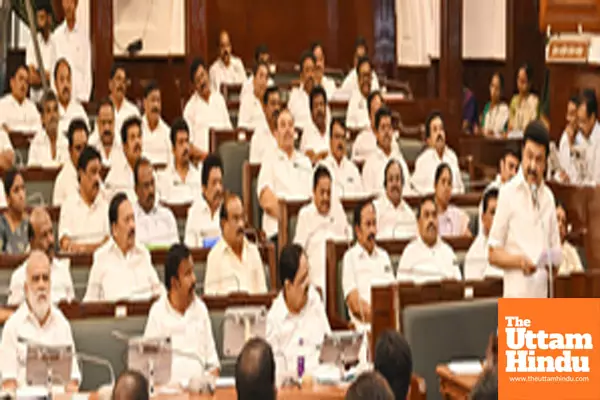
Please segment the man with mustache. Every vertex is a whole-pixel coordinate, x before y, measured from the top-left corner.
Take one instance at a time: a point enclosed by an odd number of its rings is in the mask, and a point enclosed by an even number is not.
[[[368,57],[368,47],[366,41],[363,37],[357,37],[355,44],[355,51],[353,61],[353,67],[349,72],[338,91],[338,94],[342,95],[347,98],[351,97],[353,93],[360,90],[358,80],[357,68],[359,59],[363,57]],[[370,91],[380,90],[379,80],[376,73],[372,70],[371,75],[371,86]]]
[[[257,246],[245,237],[245,226],[246,220],[241,199],[236,195],[230,194],[225,197],[220,212],[220,221],[222,237],[212,249],[208,255],[204,287],[205,294],[226,295],[232,292],[245,292],[253,294],[267,293],[267,285],[264,266]]]
[[[26,277],[23,288],[27,298],[8,319],[2,332],[0,367],[2,371],[2,390],[14,393],[18,388],[27,386],[25,356],[28,343],[50,346],[71,346],[73,353],[76,352],[69,322],[58,308],[51,303],[50,296],[50,288],[52,284],[50,262],[46,254],[40,250],[33,250],[26,261]],[[76,356],[72,358],[71,380],[65,383],[65,390],[69,393],[77,392],[81,378]]]
[[[194,92],[184,107],[183,116],[191,130],[190,140],[192,144],[191,149],[191,158],[203,160],[208,155],[209,147],[209,131],[211,128],[216,129],[232,129],[232,125],[225,100],[219,91],[211,88],[207,71],[205,65],[204,60],[200,58],[196,58],[192,63],[190,70],[190,79],[194,88]]]
[[[132,117],[140,118],[140,112],[136,105],[129,101],[126,97],[127,88],[129,85],[129,79],[124,66],[120,64],[114,63],[111,68],[110,75],[110,79],[108,84],[109,90],[109,97],[113,104],[114,108],[115,132],[120,132],[124,121]]]
[[[418,229],[418,236],[407,245],[400,259],[397,274],[397,280],[405,282],[411,282],[418,284],[446,279],[463,280],[455,253],[451,247],[440,238],[438,228],[438,210],[433,198],[428,196],[422,199],[417,209]]]
[[[363,168],[362,175],[363,186],[366,192],[376,195],[384,194],[385,168],[390,159],[396,159],[400,164],[402,168],[402,174],[406,177],[410,176],[408,168],[401,152],[393,146],[394,136],[391,111],[387,107],[382,107],[375,113],[375,126],[377,142],[377,149],[367,158]],[[409,184],[404,189],[405,194],[410,193],[411,188]]]
[[[268,66],[269,74],[275,73],[275,66],[271,64],[271,59],[268,46],[263,43],[258,45],[255,49],[254,58],[254,62],[257,66],[260,63],[264,63]],[[247,94],[251,94],[254,89],[254,75],[250,75],[247,79],[243,84],[240,94],[240,98],[244,98]],[[267,87],[274,86],[274,81],[269,75],[267,82]]]
[[[346,124],[348,128],[359,129],[363,129],[368,128],[370,124],[369,115],[369,111],[367,103],[367,99],[371,91],[372,67],[369,58],[365,56],[359,59],[356,68],[358,79],[358,90],[353,92],[348,103],[346,114]]]
[[[138,235],[137,238],[140,243],[146,246],[157,246],[166,247],[172,244],[179,242],[176,220],[171,210],[161,205],[157,200],[156,196],[154,172],[151,162],[147,159],[143,157],[136,162],[134,169],[135,189],[137,197],[137,201],[134,205],[134,211]]]
[[[332,119],[330,126],[330,149],[329,154],[321,163],[327,167],[332,175],[334,185],[333,190],[338,197],[345,197],[350,195],[363,193],[362,179],[356,165],[347,158],[347,131],[343,119],[337,117]]]
[[[584,91],[581,97],[577,112],[577,116],[579,131],[575,139],[578,146],[584,149],[585,159],[585,166],[584,175],[581,183],[600,183],[600,123],[598,120],[598,103],[594,89],[589,89]]]
[[[64,134],[60,134],[58,129],[59,121],[58,101],[54,93],[50,91],[43,96],[41,103],[42,109],[42,119],[44,130],[37,132],[30,144],[28,158],[27,162],[28,166],[39,166],[49,168],[58,167],[68,161],[68,140]]]
[[[78,191],[68,197],[61,208],[58,226],[59,230],[59,243],[62,251],[73,252],[93,252],[108,240],[109,228],[106,216],[108,211],[108,203],[101,191],[101,161],[100,154],[92,147],[86,145],[79,158],[77,168],[77,178],[79,182]]]
[[[37,103],[41,101],[43,95],[41,73],[45,74],[46,80],[50,85],[50,77],[56,58],[56,50],[53,36],[51,35],[52,23],[52,5],[48,2],[41,2],[36,4],[37,41],[39,46],[40,53],[44,67],[44,71],[41,71],[37,61],[33,40],[35,36],[31,36],[26,48],[26,63],[29,69],[29,83],[31,87],[30,97],[33,102]]]
[[[58,110],[60,118],[59,125],[59,131],[61,134],[65,134],[71,121],[76,118],[79,118],[87,122],[88,118],[86,111],[78,100],[72,97],[72,74],[71,67],[65,58],[62,58],[57,61],[53,71],[54,84],[59,103]]]
[[[259,128],[255,131],[251,138],[249,159],[250,163],[256,164],[260,164],[266,154],[273,154],[277,148],[277,120],[277,116],[281,107],[281,102],[279,90],[276,86],[269,86],[265,92],[262,101],[262,105],[267,123],[267,127]]]
[[[371,300],[371,285],[375,283],[393,283],[395,278],[388,252],[376,245],[377,226],[375,206],[369,201],[359,203],[354,211],[354,230],[357,241],[344,255],[343,259],[342,282],[344,297],[350,313],[350,319],[360,331],[370,325],[372,319]]]
[[[324,305],[317,291],[310,285],[309,270],[309,263],[305,254],[299,244],[287,244],[281,251],[278,268],[281,290],[273,302],[267,315],[266,340],[271,345],[275,356],[277,381],[281,382],[283,378],[290,375],[299,378],[303,376],[297,376],[297,357],[302,350],[305,358],[304,372],[312,372],[319,366],[319,352],[318,348],[322,343],[325,336],[332,332],[326,314]]]
[[[262,106],[262,101],[267,87],[269,74],[267,63],[259,62],[253,67],[253,89],[252,93],[248,93],[241,98],[238,116],[238,126],[241,127],[255,130],[264,129],[268,126]]]
[[[170,128],[163,120],[161,114],[162,105],[161,102],[161,91],[158,85],[155,81],[151,81],[144,89],[144,114],[142,118],[142,143],[145,157],[147,157],[153,165],[158,164],[168,165],[171,160],[171,155],[172,147],[170,139]]]
[[[108,216],[111,233],[110,239],[94,252],[93,263],[91,268],[84,302],[115,302],[119,300],[144,300],[164,294],[164,289],[152,264],[149,251],[136,240],[136,233],[135,218],[133,208],[125,193],[119,192],[111,200],[108,211]]]
[[[54,187],[52,204],[56,206],[61,206],[67,199],[76,195],[79,189],[77,170],[80,154],[87,145],[89,132],[86,122],[81,119],[73,119],[69,125],[67,135],[69,159],[65,161],[59,173],[56,178]]]
[[[403,188],[405,180],[401,165],[398,160],[391,158],[385,166],[384,175],[384,182],[385,194],[381,195],[374,201],[377,217],[377,224],[378,238],[390,238],[411,239],[415,237],[417,232],[417,222],[414,213],[411,208],[403,199]]]
[[[136,163],[142,157],[142,141],[141,120],[134,116],[124,121],[120,132],[123,145],[124,157],[117,158],[118,161],[112,166],[105,180],[106,185],[108,192],[108,198],[110,198],[116,193],[120,191],[125,192],[132,201],[135,202],[135,190],[133,169]]]
[[[51,294],[50,296],[52,303],[56,304],[62,301],[70,302],[74,299],[75,295],[73,284],[70,272],[70,261],[68,258],[62,259],[55,257],[56,249],[55,251],[54,230],[50,216],[44,207],[37,207],[32,210],[29,219],[29,225],[28,230],[30,247],[31,251],[40,251],[47,255],[50,262],[51,276]],[[24,285],[26,278],[27,261],[12,272],[9,286],[10,290],[8,301],[8,305],[20,305],[26,298],[24,290]]]
[[[211,66],[209,71],[212,90],[220,92],[222,84],[242,84],[246,79],[246,72],[242,60],[232,54],[232,47],[228,31],[222,30],[219,35],[219,40],[218,44],[219,48],[219,56]]]
[[[315,170],[313,177],[313,197],[311,202],[300,209],[297,220],[294,242],[302,246],[307,255],[310,266],[309,276],[311,284],[315,286],[323,295],[326,291],[325,248],[326,239],[337,238],[344,238],[351,239],[351,229],[347,220],[346,214],[338,198],[332,198],[332,179],[329,171],[324,165],[318,165]]]
[[[565,183],[576,183],[579,179],[576,163],[576,155],[574,149],[579,128],[577,113],[579,106],[579,98],[576,96],[572,96],[567,103],[566,118],[566,125],[561,136],[559,143],[559,154],[560,168],[555,177],[555,179]]]
[[[89,144],[97,150],[101,156],[102,161],[102,165],[109,168],[121,161],[123,154],[122,144],[114,130],[115,125],[114,106],[110,98],[107,97],[100,100],[98,106],[98,113],[96,121],[96,128],[89,140]]]
[[[191,248],[206,247],[211,247],[216,243],[220,236],[220,210],[222,203],[224,194],[223,177],[223,167],[222,162],[218,155],[214,154],[210,154],[204,161],[201,174],[201,181],[202,191],[201,195],[195,197],[194,201],[188,212],[185,230],[185,244]]]
[[[327,102],[327,95],[324,88],[320,86],[315,86],[311,91],[309,100],[312,122],[306,126],[303,132],[300,144],[300,150],[306,154],[313,164],[327,157],[329,150],[330,133],[326,122]]]
[[[289,96],[288,107],[294,118],[295,122],[295,126],[300,128],[305,129],[312,123],[310,105],[310,94],[315,85],[314,71],[316,59],[312,53],[307,51],[303,53],[300,59],[300,86],[292,89]],[[326,115],[326,120],[328,123],[330,113],[327,108]]]
[[[278,148],[276,152],[265,156],[259,173],[257,185],[257,195],[261,207],[264,211],[262,219],[262,228],[270,240],[277,241],[279,211],[279,199],[293,196],[310,198],[310,182],[312,174],[312,166],[310,160],[300,152],[294,149],[294,119],[289,109],[284,109],[277,115],[277,132]]]
[[[331,78],[325,75],[325,59],[324,48],[320,42],[314,42],[311,46],[311,51],[315,59],[315,84],[324,88],[328,99],[332,99],[337,89],[335,81]]]
[[[167,290],[152,306],[149,313],[144,334],[148,338],[170,338],[173,349],[194,356],[203,362],[185,356],[173,355],[171,366],[171,381],[188,388],[189,381],[206,373],[210,373],[219,376],[220,364],[213,336],[210,317],[206,305],[196,294],[196,278],[194,270],[194,262],[190,251],[184,244],[174,244],[168,251],[165,262],[164,279]]]
[[[436,169],[440,164],[445,163],[449,165],[452,171],[452,179],[453,185],[452,194],[464,193],[465,190],[457,157],[455,152],[446,145],[446,139],[443,119],[441,113],[437,111],[433,111],[427,118],[425,124],[425,135],[428,148],[421,153],[416,160],[414,172],[411,181],[413,186],[418,193],[423,194],[431,194],[434,190],[434,177]]]
[[[496,211],[489,237],[489,264],[504,269],[503,296],[517,298],[548,298],[548,267],[536,265],[544,252],[551,259],[552,267],[557,267],[560,261],[550,254],[560,254],[560,236],[555,208],[555,201],[552,192],[543,181],[549,149],[549,133],[541,121],[533,121],[525,127],[522,149],[522,163],[518,174],[500,189]]]

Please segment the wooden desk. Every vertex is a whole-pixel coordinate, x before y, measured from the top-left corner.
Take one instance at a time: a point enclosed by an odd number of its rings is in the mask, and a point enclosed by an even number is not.
[[[479,164],[491,167],[497,168],[500,160],[508,148],[519,153],[522,145],[522,139],[489,138],[480,136],[470,135],[462,135],[459,139],[459,152],[460,156],[472,156],[473,162]]]
[[[451,372],[446,364],[441,364],[436,367],[436,372],[440,379],[440,391],[444,399],[451,400],[468,400],[471,392],[479,378],[479,375],[458,375]]]

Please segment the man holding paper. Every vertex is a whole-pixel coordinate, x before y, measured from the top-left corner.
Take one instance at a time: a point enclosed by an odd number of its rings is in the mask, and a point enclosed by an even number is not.
[[[549,135],[544,125],[538,121],[533,121],[525,128],[522,151],[522,166],[517,175],[500,189],[496,212],[489,236],[489,263],[505,270],[504,279],[504,297],[522,298],[527,297],[543,298],[548,296],[548,276],[547,265],[557,266],[560,262],[560,239],[556,214],[554,207],[554,196],[543,180],[549,149]]]

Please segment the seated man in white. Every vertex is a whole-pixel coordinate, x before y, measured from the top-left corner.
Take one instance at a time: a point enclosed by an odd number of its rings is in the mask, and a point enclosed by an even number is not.
[[[252,136],[250,143],[250,150],[249,159],[250,163],[257,164],[261,164],[266,154],[273,154],[277,149],[277,116],[281,107],[281,102],[279,90],[276,86],[271,86],[266,89],[263,99],[262,105],[267,124],[267,128],[258,128]]]
[[[51,273],[51,292],[50,296],[52,303],[58,303],[62,301],[70,302],[74,299],[75,295],[73,284],[70,272],[70,261],[68,258],[62,259],[55,258],[55,249],[54,232],[50,216],[44,207],[37,207],[32,210],[29,218],[30,242],[30,251],[42,251],[49,258]],[[27,262],[25,262],[12,273],[9,286],[10,293],[8,299],[8,305],[19,305],[27,299],[24,290],[24,285],[26,278],[26,274]]]
[[[409,171],[403,156],[399,150],[395,150],[392,144],[393,142],[392,118],[391,111],[385,107],[381,107],[376,113],[375,118],[375,123],[377,142],[377,149],[369,157],[366,161],[363,168],[362,175],[363,186],[366,192],[376,195],[381,195],[384,191],[384,182],[385,178],[384,173],[385,167],[390,159],[397,159],[402,167],[403,176],[409,176]],[[405,185],[405,193],[410,193],[411,189],[409,185]]]
[[[348,99],[354,92],[359,90],[358,77],[356,68],[359,60],[362,57],[368,56],[368,49],[366,41],[363,37],[357,37],[355,44],[355,49],[353,63],[353,67],[345,78],[341,86],[338,90],[338,94]],[[379,81],[375,71],[372,71],[371,87],[371,91],[379,90]]]
[[[484,192],[482,203],[483,204],[482,223],[482,228],[466,254],[464,269],[464,276],[465,280],[481,280],[487,277],[497,277],[502,278],[504,273],[502,269],[497,268],[489,264],[488,257],[488,238],[496,210],[499,189],[492,188]]]
[[[115,132],[121,132],[121,128],[124,122],[128,119],[134,117],[141,118],[140,112],[136,105],[131,102],[126,98],[126,94],[129,83],[127,73],[123,64],[113,63],[110,73],[110,79],[108,84],[109,88],[109,97],[114,106],[115,128]]]
[[[27,44],[25,55],[26,63],[29,69],[30,98],[35,103],[39,103],[44,93],[42,87],[42,75],[46,77],[46,82],[50,83],[50,77],[56,61],[56,50],[53,35],[52,36],[53,15],[52,4],[49,2],[37,3],[35,9],[35,14],[37,26],[37,35],[29,34],[30,38]],[[44,70],[42,71],[38,63],[33,41],[37,38]]]
[[[580,99],[577,115],[579,130],[575,140],[577,144],[584,156],[585,161],[583,169],[582,178],[576,183],[581,184],[600,183],[600,122],[598,119],[598,103],[594,89],[583,90],[583,94]]]
[[[396,159],[390,159],[387,164],[384,171],[384,181],[385,193],[379,196],[373,203],[376,209],[378,238],[388,238],[411,239],[415,237],[417,232],[417,222],[413,211],[409,205],[403,200],[403,196],[404,177],[401,165]]]
[[[65,58],[59,59],[54,67],[54,71],[53,75],[54,79],[54,85],[59,104],[58,109],[60,119],[59,122],[59,132],[64,135],[67,131],[70,123],[73,119],[78,118],[88,122],[88,117],[85,110],[79,101],[72,96],[72,74],[71,67]]]
[[[220,93],[222,84],[242,84],[246,79],[246,72],[242,60],[232,54],[232,47],[228,31],[222,30],[219,35],[219,56],[212,64],[209,70],[211,89]]]
[[[567,103],[566,118],[566,124],[559,141],[558,156],[560,168],[555,178],[564,183],[570,183],[574,184],[578,182],[580,178],[577,163],[577,155],[575,151],[576,140],[579,129],[578,125],[577,112],[579,105],[579,98],[576,96],[572,96]]]
[[[55,167],[59,167],[69,160],[68,141],[65,135],[58,131],[59,121],[58,102],[54,93],[49,91],[42,98],[41,104],[42,110],[42,118],[44,130],[38,131],[29,145],[28,166]]]
[[[108,203],[101,191],[101,166],[99,152],[87,145],[82,152],[78,162],[76,178],[79,182],[77,191],[69,196],[61,208],[58,227],[59,231],[58,237],[61,250],[69,252],[93,252],[109,239],[109,229],[107,217],[108,211]]]
[[[137,231],[137,239],[141,244],[149,247],[154,246],[167,247],[175,243],[180,243],[175,216],[171,210],[163,206],[157,201],[155,183],[155,179],[151,162],[147,159],[143,157],[134,165],[134,176],[137,201],[134,205],[134,209]]]
[[[445,163],[441,163],[435,171],[434,179],[435,191],[434,198],[437,208],[439,230],[439,234],[444,237],[451,236],[472,236],[469,226],[470,222],[469,216],[465,211],[458,207],[451,204],[452,192],[452,184],[453,176],[450,166]]]
[[[190,248],[211,247],[216,243],[220,236],[220,210],[224,197],[223,174],[223,169],[222,162],[218,155],[214,154],[210,154],[204,161],[201,176],[202,192],[194,201],[188,211],[185,229],[185,244]]]
[[[463,280],[456,256],[452,248],[441,239],[438,232],[438,224],[437,207],[432,197],[425,197],[420,203],[417,210],[418,228],[418,236],[407,245],[400,259],[397,274],[398,281],[411,282],[418,284],[446,279]]]
[[[343,198],[358,194],[363,193],[362,179],[356,165],[347,158],[346,129],[345,124],[342,118],[335,117],[331,119],[330,128],[330,148],[329,155],[319,163],[328,168],[332,176],[333,182],[333,191],[337,197]]]
[[[2,333],[2,340],[0,344],[0,365],[2,384],[0,388],[4,391],[14,392],[19,388],[27,386],[26,373],[26,357],[28,344],[51,346],[71,346],[74,355],[76,352],[69,322],[58,308],[52,305],[50,290],[52,283],[52,278],[50,262],[47,256],[40,250],[33,250],[26,262],[26,277],[23,287],[26,299],[8,319],[5,324]],[[65,390],[70,393],[77,392],[81,378],[76,356],[72,360],[71,378],[69,382],[65,382]]]
[[[267,287],[264,266],[257,246],[245,237],[245,215],[241,199],[236,195],[231,194],[225,197],[220,210],[220,222],[222,234],[221,238],[211,250],[208,255],[204,285],[204,293],[210,295],[226,295],[232,292],[246,292],[251,294],[266,293]]]
[[[59,173],[56,178],[54,187],[52,204],[55,206],[61,206],[69,198],[73,197],[78,192],[79,186],[77,175],[77,168],[80,155],[87,145],[89,132],[86,122],[80,119],[73,119],[70,124],[67,135],[69,159],[65,161]]]
[[[262,104],[267,85],[269,75],[267,63],[259,62],[253,67],[253,89],[251,93],[247,93],[242,97],[240,97],[240,104],[238,116],[238,127],[251,129],[255,130],[268,128],[268,126]]]
[[[161,91],[156,82],[152,81],[146,85],[144,92],[144,114],[142,118],[142,144],[144,151],[144,156],[149,159],[153,165],[158,164],[168,165],[171,160],[171,152],[170,129],[161,116],[162,105],[161,100]]]
[[[556,208],[556,212],[561,244],[562,244],[562,262],[559,267],[558,274],[562,276],[566,276],[575,273],[584,271],[580,258],[576,249],[572,244],[570,244],[566,237],[568,232],[568,224],[565,206],[561,203],[557,201]]]
[[[261,207],[264,211],[262,219],[262,228],[265,232],[268,239],[273,240],[277,238],[279,211],[279,198],[310,198],[310,182],[312,175],[312,166],[308,158],[294,148],[294,119],[289,109],[284,109],[277,115],[277,132],[278,148],[275,153],[266,155],[259,173],[257,185],[257,196]]]
[[[232,125],[225,100],[219,91],[211,89],[208,76],[203,59],[197,57],[192,63],[190,70],[190,78],[194,88],[194,92],[186,104],[183,111],[183,116],[190,128],[191,132],[191,156],[203,160],[207,155],[209,151],[209,131],[211,128],[218,129],[232,129]]]
[[[93,147],[98,151],[102,158],[102,164],[109,168],[123,161],[123,150],[119,132],[115,134],[115,120],[114,105],[110,99],[107,97],[100,100],[98,107],[98,113],[96,121],[96,126],[89,140],[89,145]]]
[[[309,274],[309,264],[306,256],[298,244],[289,244],[284,246],[279,257],[279,277],[282,289],[273,302],[267,316],[266,340],[271,345],[276,363],[277,377],[291,376],[297,378],[297,356],[300,350],[304,352],[305,361],[304,368],[305,372],[314,371],[319,364],[319,347],[322,343],[325,336],[332,333],[323,302],[315,289],[310,285]]]
[[[152,264],[149,251],[136,241],[136,231],[134,211],[131,203],[122,191],[113,197],[109,206],[108,216],[111,232],[111,237],[108,241],[94,252],[93,263],[91,268],[86,292],[83,301],[88,302],[115,302],[121,300],[134,300],[147,299],[164,294],[164,289]]]
[[[274,64],[272,67],[268,46],[264,43],[259,45],[255,48],[254,59],[255,64],[261,63],[265,63],[269,68],[269,74],[275,71]],[[240,98],[252,93],[254,89],[253,80],[254,82],[254,76],[250,75],[244,82],[242,86],[240,94]],[[274,81],[269,75],[267,82],[267,88],[275,85]]]
[[[289,95],[288,105],[287,106],[294,118],[295,126],[303,129],[311,123],[310,101],[309,97],[312,90],[315,86],[314,75],[315,59],[311,52],[304,52],[301,56],[299,66],[300,64],[300,86],[292,89]]]
[[[177,118],[172,125],[170,133],[170,147],[172,150],[172,161],[167,164],[167,168],[159,173],[158,188],[161,200],[169,204],[178,204],[191,203],[201,196],[201,163],[198,169],[190,160],[190,132],[187,122],[182,118]]]
[[[349,129],[364,129],[370,126],[369,110],[367,102],[367,98],[371,92],[371,88],[372,70],[371,63],[368,57],[361,57],[358,62],[356,67],[358,79],[358,90],[353,92],[348,103],[346,114],[346,124]]]
[[[123,151],[124,157],[119,157],[120,161],[117,161],[110,169],[106,177],[105,182],[109,200],[116,192],[125,192],[130,199],[135,199],[133,168],[142,155],[142,143],[141,120],[137,117],[132,117],[124,121],[120,132],[123,145]]]
[[[311,91],[309,101],[311,113],[311,123],[304,128],[300,144],[300,149],[311,161],[314,164],[323,159],[329,154],[329,148],[330,134],[327,123],[327,95],[323,87],[319,86],[315,86]]]
[[[323,297],[326,291],[326,240],[333,238],[345,238],[351,241],[352,233],[343,208],[338,198],[332,198],[332,181],[330,172],[325,166],[319,165],[315,170],[313,180],[313,197],[311,202],[300,209],[298,215],[294,243],[301,245],[307,255],[310,267],[309,274],[311,284],[320,291]]]
[[[194,264],[190,250],[184,244],[175,244],[170,248],[165,261],[164,279],[167,290],[151,307],[145,328],[144,337],[149,338],[170,338],[173,349],[182,354],[173,354],[171,364],[171,382],[180,384],[184,388],[188,387],[190,380],[201,377],[207,372],[219,376],[220,364],[213,336],[210,317],[206,305],[196,294],[196,277],[194,271]]]
[[[327,95],[327,99],[332,99],[337,89],[335,81],[331,78],[325,75],[325,56],[323,47],[320,42],[314,42],[311,46],[311,51],[315,59],[315,84],[324,88]]]
[[[434,190],[433,180],[435,171],[440,164],[445,163],[449,165],[451,169],[453,182],[452,193],[464,193],[465,190],[461,175],[457,157],[454,151],[447,146],[443,120],[440,112],[434,111],[427,118],[425,124],[425,135],[428,148],[421,153],[418,157],[415,164],[415,169],[411,181],[414,188],[419,194],[431,194]]]
[[[342,286],[344,297],[349,310],[351,320],[357,327],[364,329],[372,322],[371,297],[371,286],[379,284],[390,284],[396,280],[388,253],[383,249],[378,247],[375,241],[377,233],[376,213],[375,208],[371,202],[361,202],[354,211],[354,229],[357,241],[344,255],[343,261]]]

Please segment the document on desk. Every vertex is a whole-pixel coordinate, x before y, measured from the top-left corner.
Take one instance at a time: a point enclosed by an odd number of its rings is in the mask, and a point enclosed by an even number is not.
[[[221,388],[234,387],[235,385],[235,378],[233,377],[218,377],[216,381],[216,386],[217,388]]]
[[[545,268],[551,266],[558,268],[562,261],[562,253],[561,249],[557,248],[551,248],[553,249],[544,250],[541,254],[537,262],[537,268]]]
[[[483,370],[483,365],[480,359],[473,359],[471,360],[462,360],[452,361],[447,364],[448,369],[453,373],[457,375],[476,375],[480,374]]]

